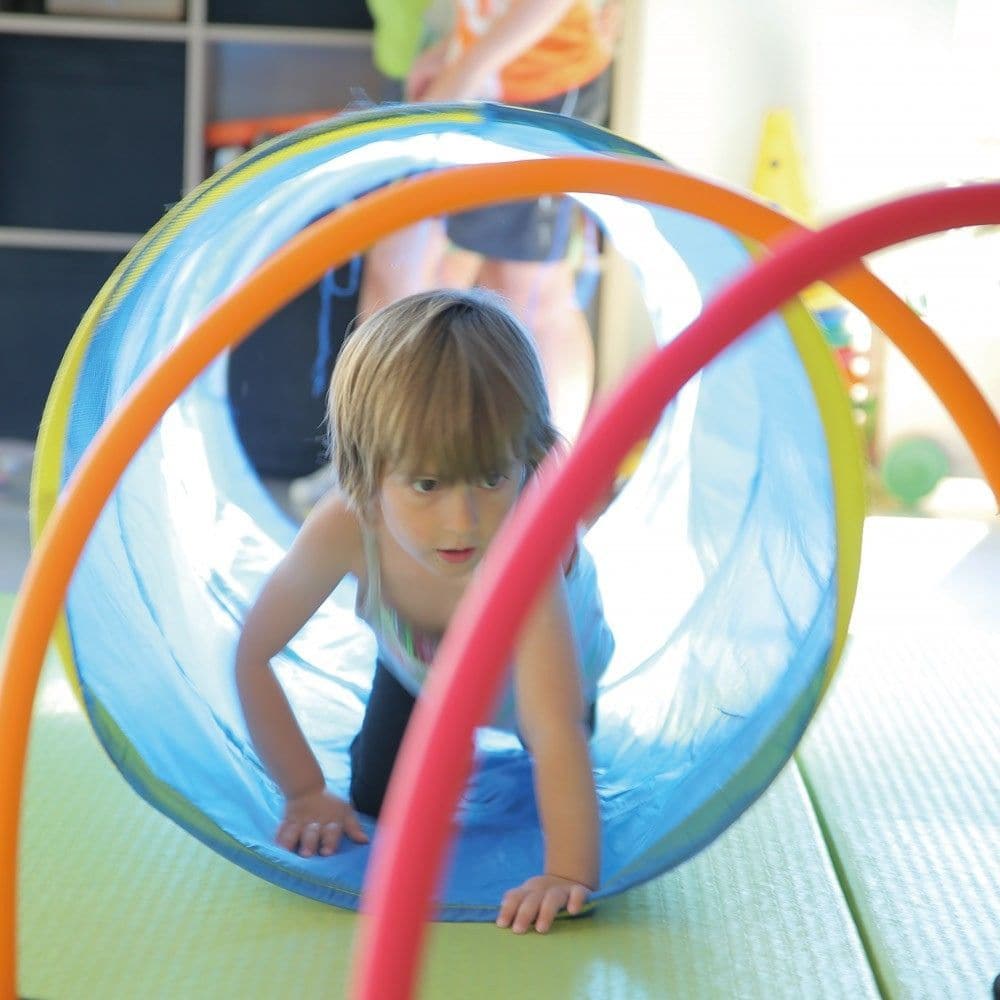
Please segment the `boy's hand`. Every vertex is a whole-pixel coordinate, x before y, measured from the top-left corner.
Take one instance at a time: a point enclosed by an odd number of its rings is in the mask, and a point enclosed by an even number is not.
[[[505,894],[496,923],[501,928],[511,927],[514,933],[520,934],[526,932],[533,924],[537,932],[546,933],[550,928],[558,913],[564,908],[572,915],[579,915],[591,891],[586,885],[555,875],[540,875],[532,878]]]
[[[311,857],[317,854],[328,856],[335,852],[344,833],[356,843],[367,843],[369,839],[350,804],[323,789],[286,800],[284,818],[276,833],[276,842],[282,847],[303,857]]]

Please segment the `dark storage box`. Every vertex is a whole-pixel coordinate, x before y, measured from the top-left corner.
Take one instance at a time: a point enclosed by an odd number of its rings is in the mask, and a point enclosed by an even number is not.
[[[371,29],[372,23],[365,0],[208,0],[208,18],[211,23],[254,24],[282,26],[354,29]]]
[[[3,350],[5,361],[0,367],[0,436],[30,440],[35,438],[50,387],[67,346],[85,312],[123,255],[119,253],[80,251],[0,248],[0,301],[3,307]]]
[[[0,39],[0,226],[143,233],[159,219],[165,204],[179,200],[183,184],[183,135],[185,56],[183,43],[9,35]]]

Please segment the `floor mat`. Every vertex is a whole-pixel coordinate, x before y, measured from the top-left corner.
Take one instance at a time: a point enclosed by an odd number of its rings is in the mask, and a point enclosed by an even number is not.
[[[866,529],[859,606],[844,664],[829,699],[810,728],[797,754],[884,994],[892,998],[985,998],[1000,970],[1000,617],[1000,529],[982,523],[873,519]]]
[[[36,705],[29,762],[20,880],[20,989],[23,995],[56,1000],[257,997],[295,995],[344,996],[358,917],[285,892],[236,868],[179,830],[134,795],[106,760],[56,664],[48,664]],[[678,870],[604,904],[592,918],[560,924],[552,934],[517,937],[485,924],[436,924],[431,934],[421,996],[434,998],[518,996],[639,1000],[668,998],[860,998],[877,996],[871,973],[821,840],[796,769],[788,768],[759,803],[712,846]]]

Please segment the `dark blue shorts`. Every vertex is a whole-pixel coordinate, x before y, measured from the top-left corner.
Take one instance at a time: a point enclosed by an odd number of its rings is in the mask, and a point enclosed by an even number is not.
[[[547,196],[538,200],[507,202],[451,216],[446,221],[448,238],[458,247],[475,252],[492,259],[528,262],[560,261],[566,254],[572,226],[574,203],[565,197]],[[584,86],[527,107],[532,109],[563,114],[590,123],[602,125],[607,123],[611,74],[609,69]]]
[[[379,661],[376,665],[372,686],[360,731],[351,743],[350,750],[351,769],[350,800],[358,811],[374,817],[378,817],[401,743],[416,701],[383,663]],[[591,705],[585,721],[592,735],[596,720],[596,707]]]

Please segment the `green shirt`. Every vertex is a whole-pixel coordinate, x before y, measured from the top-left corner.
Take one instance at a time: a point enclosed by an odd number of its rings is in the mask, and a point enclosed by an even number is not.
[[[385,75],[394,79],[404,79],[408,73],[414,59],[420,50],[424,34],[423,15],[431,0],[367,0],[367,4],[374,23],[373,58],[377,69]]]

